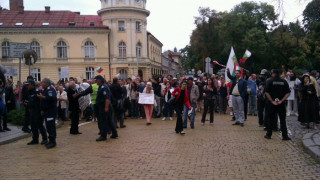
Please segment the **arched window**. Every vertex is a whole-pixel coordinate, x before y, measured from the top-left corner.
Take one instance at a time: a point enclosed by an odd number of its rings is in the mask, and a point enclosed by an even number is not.
[[[31,69],[31,75],[34,79],[34,81],[41,81],[41,72],[39,68],[33,68],[35,69]]]
[[[10,49],[9,44],[9,42],[5,41],[2,43],[2,58],[8,58],[9,56]]]
[[[85,58],[93,58],[95,57],[94,52],[94,45],[91,41],[87,41],[85,44],[84,49],[85,47]]]
[[[39,58],[41,57],[40,50],[40,45],[37,41],[33,41],[32,43],[31,41],[31,49],[35,51],[37,55],[38,59]]]
[[[122,69],[121,71],[120,69],[120,77],[119,78],[123,80],[126,80],[128,78],[128,74],[126,70]]]
[[[65,58],[69,57],[67,55],[67,44],[63,41],[59,41],[57,44],[57,58]]]
[[[125,58],[126,56],[126,44],[124,42],[120,42],[119,45],[119,57],[121,57]]]
[[[87,67],[86,70],[86,79],[89,80],[95,77],[95,69],[92,67]]]
[[[141,42],[137,43],[136,48],[136,56],[140,58],[141,56],[141,43],[139,43]]]

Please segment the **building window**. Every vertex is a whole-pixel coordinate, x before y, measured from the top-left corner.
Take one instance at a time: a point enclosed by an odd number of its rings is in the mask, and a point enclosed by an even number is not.
[[[139,32],[141,31],[141,22],[137,21],[136,22],[136,31]]]
[[[57,44],[57,57],[60,58],[67,58],[67,46],[65,42],[63,41],[59,41]]]
[[[40,52],[40,45],[37,41],[33,41],[32,43],[31,41],[31,49],[35,51],[37,55],[38,59],[39,58],[41,57]]]
[[[39,68],[33,68],[35,69],[31,69],[31,75],[34,79],[36,81],[41,81],[41,73]]]
[[[86,70],[86,78],[87,80],[91,79],[95,77],[95,69],[92,67],[87,67]]]
[[[118,25],[119,31],[125,31],[125,22],[123,21],[118,21]]]
[[[120,69],[120,79],[125,80],[128,78],[128,75],[126,70],[122,69],[121,71]]]
[[[126,56],[126,44],[124,42],[120,42],[119,45],[119,57],[121,57],[125,58]]]
[[[141,42],[137,43],[136,48],[136,53],[137,57],[141,57],[141,43],[139,43]]]
[[[87,41],[85,44],[85,58],[94,58],[95,57],[94,52],[94,45],[91,41]]]
[[[9,56],[10,49],[9,42],[6,41],[2,43],[2,58],[8,58]]]

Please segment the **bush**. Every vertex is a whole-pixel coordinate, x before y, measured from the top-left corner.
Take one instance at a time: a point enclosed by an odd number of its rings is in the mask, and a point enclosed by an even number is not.
[[[13,110],[8,113],[8,122],[12,123],[12,124],[21,126],[24,125],[25,111],[25,110],[26,109],[22,108],[19,110]]]

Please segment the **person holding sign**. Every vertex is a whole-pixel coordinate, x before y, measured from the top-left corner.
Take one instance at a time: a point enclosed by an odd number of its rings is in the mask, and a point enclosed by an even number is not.
[[[144,107],[147,121],[146,125],[151,125],[152,123],[151,124],[151,119],[153,111],[153,108],[154,104],[144,104]],[[152,84],[151,82],[147,82],[147,85],[143,92],[144,93],[148,94],[152,94],[153,96],[150,97],[154,97],[154,91],[152,89]],[[153,101],[154,103],[154,98]]]

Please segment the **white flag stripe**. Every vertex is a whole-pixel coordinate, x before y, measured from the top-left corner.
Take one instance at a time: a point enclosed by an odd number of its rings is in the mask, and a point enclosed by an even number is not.
[[[235,55],[235,53],[233,47],[231,47],[231,50],[227,64],[225,74],[226,82],[230,82],[231,81],[228,77],[227,74],[227,70],[229,67],[231,75],[233,74],[234,68],[234,63],[233,58]]]

